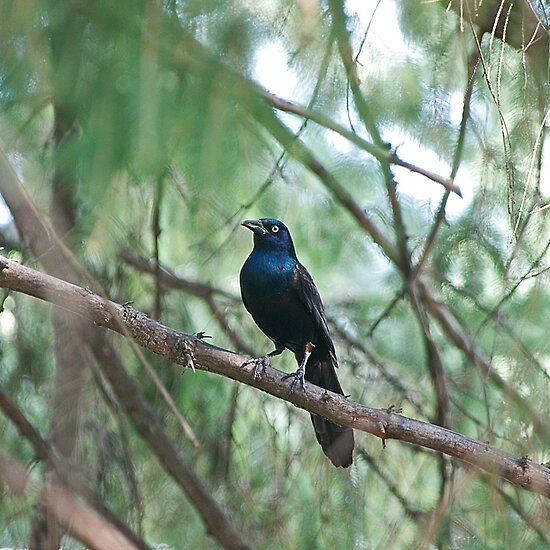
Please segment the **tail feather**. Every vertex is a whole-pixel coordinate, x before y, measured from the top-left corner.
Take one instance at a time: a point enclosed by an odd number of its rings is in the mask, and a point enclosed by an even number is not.
[[[354,444],[353,430],[347,426],[340,425],[325,419],[317,415],[312,414],[311,417],[317,440],[321,446],[325,454],[336,467],[351,467]],[[305,379],[312,383],[330,391],[344,395],[335,371],[335,360],[329,355],[323,360],[310,361],[306,367]]]

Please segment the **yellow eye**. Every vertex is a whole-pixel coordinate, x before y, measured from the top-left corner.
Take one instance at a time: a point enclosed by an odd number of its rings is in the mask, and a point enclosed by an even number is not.
[[[273,226],[271,230],[273,233],[277,233],[279,230],[279,226],[275,225],[276,226]]]

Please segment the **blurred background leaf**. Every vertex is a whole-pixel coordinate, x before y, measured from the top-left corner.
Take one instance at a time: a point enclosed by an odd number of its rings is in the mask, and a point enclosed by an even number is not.
[[[238,299],[238,272],[251,247],[250,235],[237,227],[242,218],[278,217],[291,228],[300,260],[308,266],[323,296],[340,360],[342,385],[353,399],[374,407],[402,406],[404,414],[433,421],[437,400],[429,370],[423,333],[410,302],[410,277],[391,262],[309,167],[283,148],[272,130],[281,123],[297,135],[392,243],[399,241],[383,170],[374,158],[330,130],[290,114],[276,111],[258,94],[259,86],[323,114],[370,141],[348,88],[329,6],[320,1],[117,1],[2,0],[0,32],[0,142],[39,209],[48,214],[55,173],[65,172],[74,206],[74,224],[65,237],[80,260],[115,301],[128,302],[166,324],[191,333],[205,331],[216,345],[237,349],[234,333],[258,356],[271,344],[260,334]],[[498,375],[544,419],[549,413],[548,264],[549,161],[548,152],[548,4],[541,2],[416,2],[385,0],[344,3],[362,92],[380,135],[401,158],[447,178],[455,161],[463,198],[451,197],[421,275]],[[217,500],[230,510],[236,522],[260,548],[407,548],[423,544],[441,548],[544,548],[548,543],[548,503],[456,464],[441,462],[436,455],[391,441],[384,450],[374,438],[359,433],[355,463],[349,472],[332,469],[318,448],[306,414],[250,388],[201,372],[193,373],[148,356],[201,443],[198,449],[187,439],[127,343],[115,337],[113,343],[167,429]],[[194,509],[151,459],[151,454],[122,413],[110,406],[99,376],[87,387],[80,407],[79,458],[102,499],[149,542],[174,547],[214,547]],[[544,463],[549,442],[533,431],[532,419],[459,350],[442,326],[432,319],[431,328],[449,388],[450,428]],[[0,383],[44,434],[51,428],[55,364],[49,306],[20,295],[2,296],[0,319]],[[412,262],[421,258],[444,191],[436,183],[396,167],[394,177]],[[25,546],[33,514],[34,498],[0,501],[1,545]],[[156,261],[182,279],[205,283],[230,295],[201,296],[162,283],[125,256]],[[0,432],[3,450],[25,462],[32,460],[32,450],[2,418]],[[10,238],[10,216],[4,211],[0,234],[11,256],[33,263],[23,240]],[[472,86],[462,151],[457,153],[464,98],[469,82]],[[295,369],[287,353],[273,362],[277,368]],[[58,137],[60,119],[68,125]]]

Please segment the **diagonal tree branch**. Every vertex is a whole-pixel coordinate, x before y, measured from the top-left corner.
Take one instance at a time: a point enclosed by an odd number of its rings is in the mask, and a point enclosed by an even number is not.
[[[205,343],[199,338],[179,332],[153,320],[131,307],[114,303],[90,291],[26,267],[13,260],[0,256],[0,287],[7,288],[51,302],[132,339],[139,345],[180,364],[215,373],[257,388],[325,418],[372,434],[385,440],[395,439],[429,448],[457,458],[532,492],[550,497],[550,469],[533,461],[526,456],[520,457],[509,454],[488,444],[441,427],[402,416],[392,411],[370,408],[348,400],[344,397],[306,383],[305,390],[291,393],[283,378],[284,373],[268,367],[262,377],[254,379],[251,368],[241,367],[247,358],[230,351]],[[144,420],[144,430],[155,429]]]
[[[476,347],[470,337],[453,314],[445,305],[438,301],[432,292],[422,280],[418,278],[417,283],[421,294],[431,315],[436,319],[450,340],[462,351],[487,379],[488,379],[522,410],[526,412],[533,425],[534,432],[545,442],[550,441],[550,431],[547,425],[533,407],[521,395],[518,391],[504,380],[491,366],[490,362]]]
[[[345,138],[362,150],[366,151],[379,161],[395,165],[407,169],[412,172],[417,173],[441,185],[448,190],[462,197],[460,188],[451,180],[400,158],[395,151],[382,146],[371,143],[352,131],[349,130],[325,115],[314,110],[276,96],[264,90],[258,89],[258,93],[271,105],[277,110],[290,113],[312,121],[325,128],[331,130]]]
[[[40,491],[44,501],[55,518],[67,531],[70,535],[92,550],[129,550],[147,547],[136,544],[113,526],[99,513],[57,481],[44,481]],[[37,489],[36,485],[32,482],[26,469],[14,460],[4,455],[0,455],[0,482],[8,491],[17,496],[35,495]]]
[[[140,271],[155,275],[156,279],[167,287],[182,290],[187,293],[202,299],[210,311],[212,315],[220,327],[227,336],[232,345],[240,352],[246,353],[250,355],[255,355],[252,347],[243,339],[239,333],[232,328],[225,314],[218,304],[215,298],[216,296],[221,297],[227,302],[235,304],[239,302],[236,296],[232,295],[221,290],[203,283],[193,281],[177,276],[166,268],[155,261],[149,261],[126,250],[122,250],[119,254],[120,258],[127,263]]]
[[[110,548],[136,548],[147,549],[147,545],[130,530],[126,525],[101,503],[74,468],[49,441],[45,440],[19,409],[0,388],[0,409],[16,428],[21,435],[30,443],[37,459],[41,460],[55,473],[55,477],[45,476],[41,493],[43,503],[53,515],[56,521],[69,531],[71,535],[94,548],[105,548],[102,541],[111,540]],[[16,464],[6,457],[0,460],[0,477],[15,494],[20,493],[13,485]],[[90,537],[93,532],[88,530],[88,520],[96,526],[97,536],[94,543],[90,543]],[[21,483],[27,475],[23,469],[16,477]],[[20,492],[26,492],[23,487]]]
[[[156,414],[150,409],[136,386],[125,372],[122,364],[102,332],[96,331],[90,326],[88,332],[91,341],[83,344],[88,359],[96,361],[98,366],[113,385],[113,389],[133,422],[158,458],[161,465],[173,477],[199,513],[209,532],[223,547],[234,549],[249,548],[249,543],[197,477],[193,469],[174,448],[173,444],[166,434],[161,430],[162,426]],[[26,192],[5,155],[0,148],[0,191],[12,213],[20,234],[47,271],[58,274],[71,280],[81,279],[87,281],[92,288],[100,287],[93,278],[76,260],[70,251],[56,235]],[[67,310],[80,313],[64,306],[63,301],[51,301]],[[83,321],[90,316],[81,315]],[[124,326],[119,324],[118,328],[124,331]],[[118,374],[117,378],[108,374]],[[128,398],[123,401],[120,396]]]
[[[214,536],[223,547],[232,550],[240,550],[252,547],[241,532],[240,532],[213,497],[166,432],[158,416],[144,398],[138,386],[127,372],[115,351],[107,342],[103,335],[96,331],[87,345],[92,360],[96,360],[98,367],[109,382],[119,402],[131,420],[137,431],[147,443],[161,465],[180,486],[198,511],[209,533]],[[116,318],[117,327],[124,331],[123,327]],[[149,319],[152,325],[161,324]],[[155,338],[151,333],[148,338]]]

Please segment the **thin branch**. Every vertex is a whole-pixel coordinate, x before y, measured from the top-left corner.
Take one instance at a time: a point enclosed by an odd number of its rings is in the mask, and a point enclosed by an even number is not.
[[[537,154],[542,146],[542,139],[544,135],[544,131],[546,126],[546,122],[550,114],[550,107],[546,112],[541,123],[537,134],[530,161],[529,168],[523,192],[515,226],[513,230],[513,235],[516,236],[525,206],[527,196],[537,157]],[[530,213],[528,210],[528,216]]]
[[[386,306],[382,312],[374,321],[369,328],[366,334],[366,337],[371,337],[382,321],[388,318],[391,312],[397,304],[398,302],[402,300],[405,295],[405,290],[400,290],[394,297]]]
[[[382,161],[402,167],[419,174],[439,184],[462,197],[460,188],[449,179],[432,172],[402,159],[393,151],[385,147],[378,146],[371,143],[324,115],[315,111],[286,100],[280,98],[264,90],[257,90],[266,101],[278,110],[294,114],[311,120],[323,127],[333,131],[345,138],[358,147],[370,154],[378,160]]]
[[[508,127],[501,104],[493,87],[490,76],[490,71],[481,47],[481,42],[471,22],[471,32],[474,37],[480,61],[489,92],[497,109],[500,121],[500,130],[503,143],[505,164],[507,179],[509,198],[509,215],[512,223],[514,200],[514,178],[513,165],[511,157],[511,152],[512,146],[510,140],[510,135]]]
[[[229,322],[216,300],[215,296],[223,296],[225,300],[234,303],[240,303],[237,297],[219,289],[200,283],[179,277],[174,274],[163,266],[159,266],[153,261],[149,261],[133,254],[127,251],[122,251],[119,255],[123,260],[137,269],[143,272],[154,274],[162,284],[168,287],[182,290],[203,300],[209,309],[218,324],[227,336],[236,350],[250,355],[254,355],[254,351],[250,345],[231,327]]]
[[[440,303],[424,283],[418,280],[420,291],[430,313],[438,322],[451,341],[461,350],[480,371],[483,376],[489,380],[497,387],[513,402],[526,412],[533,425],[534,432],[545,442],[550,441],[550,431],[547,425],[529,402],[525,400],[517,390],[509,384],[492,368],[489,360],[477,349],[472,340],[452,313],[444,304]]]
[[[449,394],[447,377],[443,367],[443,363],[439,349],[433,337],[430,326],[430,321],[426,311],[425,306],[420,298],[420,294],[413,283],[410,289],[411,299],[413,310],[416,315],[424,336],[424,340],[426,348],[426,357],[427,369],[431,377],[436,397],[436,408],[434,420],[438,425],[450,427],[449,398]]]
[[[405,417],[391,411],[370,408],[348,400],[343,396],[325,390],[306,382],[305,390],[289,393],[288,385],[283,379],[284,373],[268,367],[261,377],[254,379],[252,366],[243,368],[246,357],[208,344],[193,336],[182,333],[158,323],[131,307],[114,303],[87,290],[26,267],[13,260],[0,256],[0,287],[12,289],[56,304],[123,335],[128,335],[139,345],[180,364],[215,373],[257,388],[325,418],[372,434],[385,440],[397,439],[439,451],[462,460],[534,493],[550,497],[550,469],[534,462],[528,458],[511,455],[488,444],[431,424]],[[135,395],[132,383],[125,391],[130,396]],[[169,439],[172,453],[179,454]],[[147,421],[143,429],[150,430],[151,426]],[[109,375],[119,375],[118,367]],[[139,422],[139,412],[133,421]]]
[[[480,59],[478,51],[474,51],[471,56],[468,66],[468,80],[463,100],[463,107],[461,121],[451,169],[450,180],[454,181],[461,163],[464,146],[467,123],[470,117],[470,106],[473,89],[474,76]],[[445,209],[451,192],[447,188],[440,202],[432,227],[428,236],[420,259],[415,267],[415,274],[420,273],[433,248],[438,233],[445,218]]]
[[[378,463],[368,451],[362,447],[358,447],[357,452],[369,465],[372,470],[380,477],[390,492],[398,501],[402,507],[406,515],[415,521],[425,519],[427,512],[414,507],[407,500],[400,490],[399,484],[395,480],[392,475],[387,473],[380,467]]]
[[[176,275],[166,267],[162,265],[158,265],[154,262],[141,257],[128,250],[121,250],[118,255],[123,261],[139,270],[156,276],[157,269],[159,273],[159,278],[163,285],[176,289],[180,289],[190,294],[201,298],[220,297],[230,303],[240,303],[236,296],[223,290],[204,283],[192,280]]]

